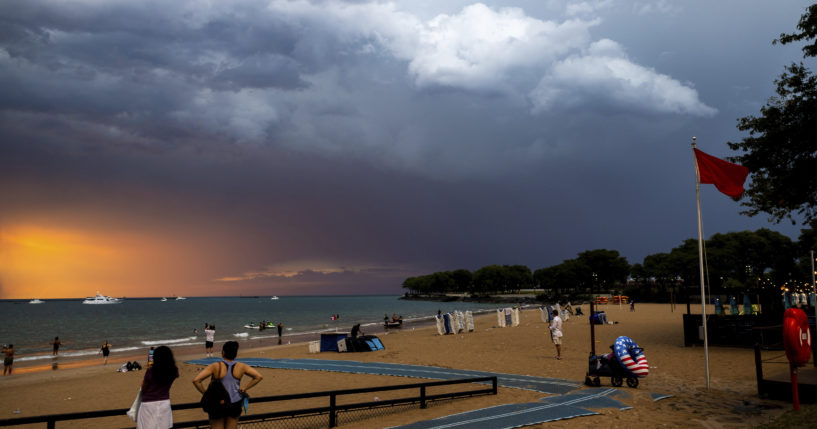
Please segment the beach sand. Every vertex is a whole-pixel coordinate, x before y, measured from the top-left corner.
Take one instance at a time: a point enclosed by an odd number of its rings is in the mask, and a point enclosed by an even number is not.
[[[594,410],[601,414],[547,423],[532,427],[620,428],[661,427],[744,428],[767,422],[792,407],[789,403],[758,399],[753,349],[709,347],[710,391],[706,389],[703,347],[684,347],[682,321],[685,306],[676,306],[673,312],[670,304],[637,304],[635,313],[617,305],[606,306],[609,320],[619,323],[595,327],[596,353],[606,353],[617,336],[628,335],[643,347],[650,366],[650,375],[641,379],[638,388],[619,387],[631,396],[618,399],[633,408],[625,410],[606,408]],[[260,343],[251,340],[242,342],[238,357],[301,358],[413,364],[558,378],[582,382],[587,370],[590,347],[590,328],[586,317],[572,318],[564,323],[563,360],[555,360],[555,350],[538,309],[525,309],[521,314],[519,327],[498,328],[495,314],[476,317],[474,332],[440,336],[432,326],[406,326],[400,330],[365,332],[379,336],[386,350],[364,353],[309,353],[308,344],[297,337],[285,337],[284,345]],[[49,366],[16,366],[14,375],[0,378],[0,419],[129,407],[141,382],[143,371],[120,373],[115,371],[123,361],[138,359],[144,364],[144,357],[117,356],[104,367],[101,358],[82,361],[60,361],[56,371]],[[425,409],[410,407],[359,414],[351,421],[341,419],[341,428],[380,428],[409,423],[502,404],[534,402],[547,395],[518,389],[500,388],[499,394],[437,402]],[[430,381],[423,379],[310,371],[262,369],[263,381],[249,392],[253,397],[352,388],[402,384]],[[171,399],[174,404],[196,402],[201,398],[190,381],[203,367],[182,362],[205,357],[202,349],[173,349],[182,375],[172,386]],[[58,423],[58,427],[127,427],[133,423],[124,416],[75,422]],[[322,403],[293,403],[283,404],[251,404],[251,413],[326,405]],[[200,410],[173,412],[177,422],[206,418]],[[649,393],[672,395],[667,399],[654,401]],[[764,352],[764,359],[780,356],[782,351]],[[312,419],[313,425],[327,421],[325,417]],[[372,401],[371,394],[353,401]],[[609,386],[610,378],[602,378],[602,387]],[[582,305],[583,312],[589,313],[589,306]]]

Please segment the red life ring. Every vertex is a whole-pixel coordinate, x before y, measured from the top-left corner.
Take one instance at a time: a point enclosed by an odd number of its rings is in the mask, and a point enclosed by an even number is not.
[[[628,373],[634,377],[646,377],[649,372],[649,366],[642,349],[636,344],[634,340],[626,336],[619,336],[614,343],[613,349],[618,362],[625,368]]]
[[[809,360],[811,352],[811,342],[808,318],[803,310],[794,308],[790,308],[784,312],[783,331],[783,338],[784,346],[787,357],[791,364],[798,366],[805,365]]]

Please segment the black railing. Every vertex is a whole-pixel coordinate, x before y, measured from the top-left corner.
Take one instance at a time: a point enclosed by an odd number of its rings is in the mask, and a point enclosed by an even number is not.
[[[329,406],[263,413],[243,416],[240,421],[244,422],[291,418],[328,414],[328,427],[337,427],[337,414],[341,412],[370,409],[419,403],[421,408],[426,408],[428,402],[461,397],[490,394],[497,395],[497,376],[481,377],[366,388],[349,389],[251,398],[250,403],[276,402],[325,397],[329,399]],[[55,429],[57,421],[81,420],[124,415],[129,408],[28,417],[0,420],[0,427],[40,423],[46,423],[47,429]],[[419,396],[337,405],[337,399],[343,396],[377,392],[404,390],[419,389]],[[429,387],[488,382],[492,383],[490,388],[467,390],[430,395],[426,393]],[[200,420],[185,422],[174,422],[174,428],[197,428],[209,426],[209,420]],[[172,410],[200,409],[200,403],[172,404]]]

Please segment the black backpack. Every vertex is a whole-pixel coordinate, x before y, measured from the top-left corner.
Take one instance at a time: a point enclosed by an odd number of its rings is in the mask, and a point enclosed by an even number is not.
[[[209,385],[202,397],[200,403],[203,410],[209,414],[216,414],[228,407],[231,403],[229,395],[221,380],[214,377],[212,377]],[[228,372],[232,369],[228,365]]]

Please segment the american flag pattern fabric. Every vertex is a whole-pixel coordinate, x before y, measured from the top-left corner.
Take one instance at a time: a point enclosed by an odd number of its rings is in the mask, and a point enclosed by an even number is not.
[[[646,377],[649,372],[649,366],[642,349],[638,347],[634,340],[625,336],[619,336],[614,343],[614,352],[619,363],[634,377]]]

